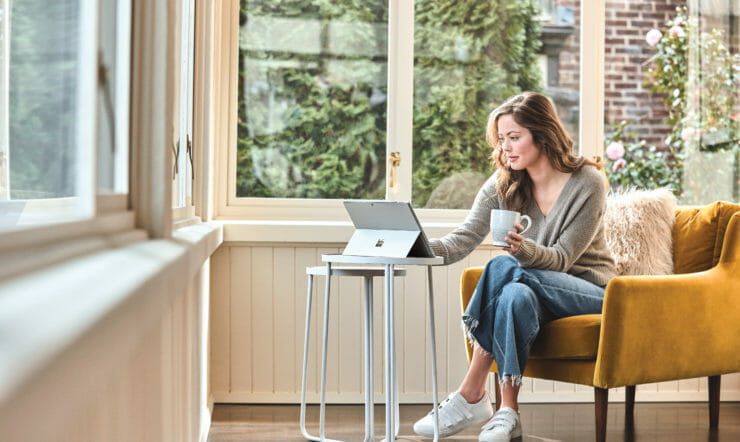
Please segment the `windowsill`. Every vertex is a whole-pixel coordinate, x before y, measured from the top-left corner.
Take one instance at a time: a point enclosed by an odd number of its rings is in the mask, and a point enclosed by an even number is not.
[[[4,325],[0,338],[0,353],[4,356],[0,368],[0,409],[12,403],[12,398],[23,393],[23,387],[32,384],[41,376],[46,376],[68,356],[100,352],[100,348],[110,348],[111,352],[104,352],[95,363],[115,366],[127,351],[133,351],[135,343],[141,338],[168,303],[167,297],[179,294],[221,242],[221,226],[211,223],[203,223],[179,229],[171,240],[141,240],[72,258],[14,278],[4,280],[0,285],[0,324]],[[114,336],[117,341],[101,343],[101,338]],[[67,247],[76,248],[74,240]]]
[[[224,242],[267,243],[284,243],[301,244],[346,243],[355,231],[351,221],[295,221],[273,220],[235,220],[233,221],[213,221],[223,226]],[[422,226],[427,237],[431,239],[441,237],[458,227],[462,222],[422,222]],[[492,246],[489,234],[482,244]]]

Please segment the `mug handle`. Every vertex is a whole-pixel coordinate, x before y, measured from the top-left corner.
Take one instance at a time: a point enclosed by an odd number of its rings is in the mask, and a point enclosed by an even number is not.
[[[523,234],[531,227],[532,223],[532,222],[531,218],[527,215],[522,215],[521,217],[520,224],[522,220],[523,221],[527,220],[527,226],[518,234]]]

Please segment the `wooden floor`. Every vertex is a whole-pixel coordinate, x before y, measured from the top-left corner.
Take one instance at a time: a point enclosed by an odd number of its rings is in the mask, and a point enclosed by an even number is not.
[[[723,441],[740,441],[740,403],[722,402],[720,409],[719,428],[711,432],[709,428],[707,403],[636,403],[635,408],[635,422],[633,431],[624,431],[624,405],[619,403],[609,404],[607,441],[664,441],[668,442]],[[233,405],[217,404],[214,410],[208,442],[242,441],[303,441],[299,428],[299,405]],[[524,435],[522,441],[594,441],[594,415],[593,404],[524,404],[520,409]],[[327,407],[326,437],[347,441],[362,441],[364,433],[364,407],[360,405],[335,405]],[[412,428],[414,422],[429,411],[429,407],[421,405],[405,405],[400,408],[400,440],[419,441],[427,439],[414,435]],[[375,406],[375,441],[380,440],[384,430],[384,406]],[[315,436],[318,432],[318,406],[309,406],[307,410],[308,431]],[[477,441],[478,428],[471,428],[444,441]]]

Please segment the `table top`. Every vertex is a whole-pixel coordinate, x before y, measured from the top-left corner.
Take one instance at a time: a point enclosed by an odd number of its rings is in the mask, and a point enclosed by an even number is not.
[[[326,254],[322,256],[322,262],[356,264],[393,264],[416,265],[442,265],[444,262],[444,257],[436,256],[432,258],[414,257],[407,257],[403,258],[391,257],[363,256],[354,256],[338,254]]]

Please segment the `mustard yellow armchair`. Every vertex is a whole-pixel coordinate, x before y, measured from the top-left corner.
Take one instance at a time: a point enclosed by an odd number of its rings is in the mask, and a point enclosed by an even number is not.
[[[740,371],[740,205],[718,202],[708,206],[677,209],[673,231],[674,276],[620,276],[611,280],[606,289],[602,314],[572,316],[556,320],[544,325],[533,345],[523,376],[587,385],[595,387],[596,441],[605,441],[609,388],[626,386],[625,425],[629,428],[633,422],[635,386],[641,384],[708,376],[710,427],[717,427],[719,414],[720,375]],[[461,278],[461,302],[464,311],[480,278],[483,267],[465,269]],[[470,363],[472,349],[466,339],[468,358]],[[501,404],[497,381],[496,404]],[[496,372],[495,362],[490,371]]]

